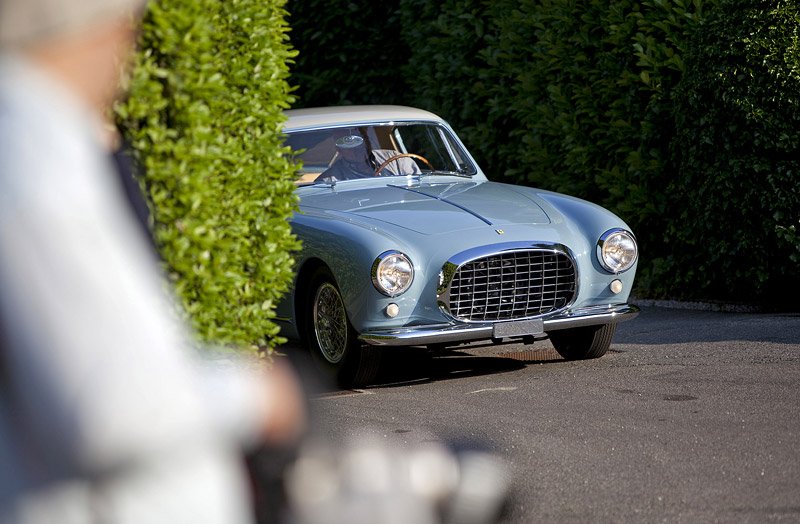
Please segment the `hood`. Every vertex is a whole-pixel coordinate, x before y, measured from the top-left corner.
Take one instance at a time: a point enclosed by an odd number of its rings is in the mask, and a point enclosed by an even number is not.
[[[499,228],[521,224],[533,225],[550,223],[548,216],[536,202],[510,185],[488,182],[459,182],[452,183],[426,184],[407,186],[387,184],[376,187],[341,188],[315,187],[310,191],[301,193],[301,208],[323,209],[388,223],[424,234],[436,234],[483,227]]]

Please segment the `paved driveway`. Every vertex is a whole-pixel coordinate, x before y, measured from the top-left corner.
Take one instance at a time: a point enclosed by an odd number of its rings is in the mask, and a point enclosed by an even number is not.
[[[505,522],[800,522],[800,315],[775,315],[720,313],[646,307],[637,319],[620,325],[610,352],[600,360],[563,362],[546,341],[530,346],[475,345],[434,358],[422,351],[392,350],[379,385],[360,391],[323,393],[312,401],[317,430],[331,440],[346,442],[356,427],[403,447],[432,440],[473,439],[490,445],[511,464],[515,494]]]

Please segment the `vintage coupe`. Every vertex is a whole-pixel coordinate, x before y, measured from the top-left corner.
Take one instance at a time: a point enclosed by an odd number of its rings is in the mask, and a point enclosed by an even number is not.
[[[597,358],[607,352],[618,322],[635,317],[639,309],[626,302],[633,283],[638,257],[636,239],[624,221],[601,207],[576,198],[543,190],[489,181],[449,125],[439,117],[427,111],[399,106],[351,106],[287,111],[287,143],[303,162],[297,179],[300,208],[291,221],[293,230],[303,242],[292,290],[277,309],[283,334],[303,342],[322,366],[343,386],[364,385],[374,378],[382,352],[401,346],[425,346],[436,349],[480,340],[505,341],[547,338],[565,359]]]

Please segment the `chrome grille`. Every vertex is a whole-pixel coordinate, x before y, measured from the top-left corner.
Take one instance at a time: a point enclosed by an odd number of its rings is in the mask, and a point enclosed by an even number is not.
[[[544,250],[525,250],[506,252],[484,257],[464,263],[456,270],[449,287],[449,309],[451,314],[458,319],[470,321],[496,321],[520,319],[537,316],[563,308],[571,302],[576,289],[576,273],[571,258],[564,253]]]

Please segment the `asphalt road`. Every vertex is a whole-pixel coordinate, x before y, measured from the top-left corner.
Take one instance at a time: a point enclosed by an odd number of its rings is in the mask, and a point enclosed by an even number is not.
[[[487,444],[508,462],[514,493],[503,522],[800,522],[800,314],[769,315],[704,312],[647,307],[635,320],[620,325],[610,352],[598,360],[563,362],[546,340],[531,345],[475,345],[434,358],[422,351],[396,349],[387,356],[379,384],[364,390],[321,393],[311,401],[316,430],[333,442],[351,442],[354,432],[365,432],[399,447],[413,447],[432,440],[469,439]]]

